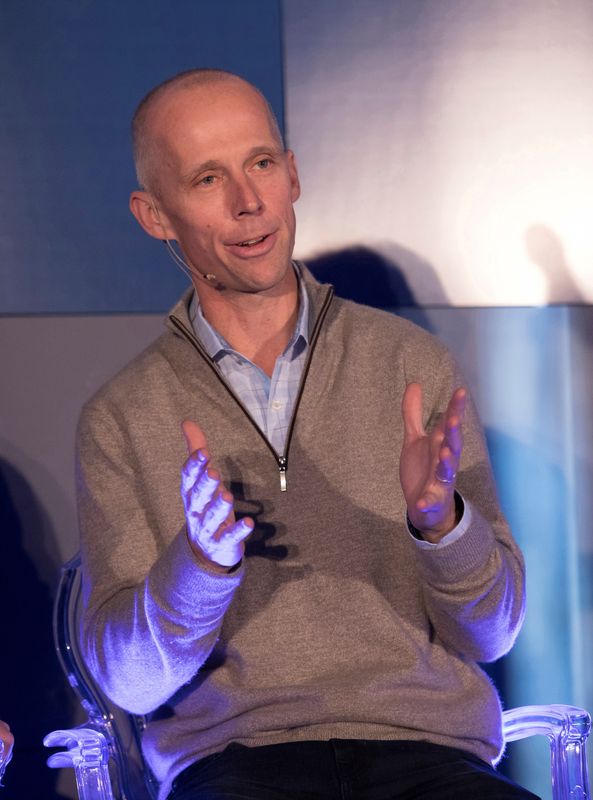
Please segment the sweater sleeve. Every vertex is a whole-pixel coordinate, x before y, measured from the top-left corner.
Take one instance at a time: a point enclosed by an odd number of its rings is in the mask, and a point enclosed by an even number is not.
[[[468,394],[464,424],[464,446],[457,481],[458,490],[471,506],[470,524],[464,534],[442,548],[417,548],[417,558],[422,579],[425,603],[432,626],[442,643],[462,656],[480,662],[494,661],[510,650],[521,627],[525,611],[525,571],[523,558],[499,506],[482,427],[473,401]],[[465,383],[449,354],[441,357],[439,372],[439,386],[432,400],[428,425],[443,413],[452,391]]]
[[[150,506],[134,452],[123,425],[118,425],[116,414],[96,405],[84,411],[79,425],[77,445],[77,474],[84,602],[81,636],[81,645],[88,667],[106,694],[121,707],[134,713],[149,713],[169,699],[179,688],[192,679],[209,655],[217,639],[224,615],[242,579],[242,568],[224,575],[208,571],[197,562],[188,543],[181,513],[178,531],[161,531]]]

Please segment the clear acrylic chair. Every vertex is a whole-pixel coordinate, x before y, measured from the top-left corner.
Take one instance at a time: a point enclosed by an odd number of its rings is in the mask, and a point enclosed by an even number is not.
[[[66,730],[53,731],[44,738],[44,745],[67,748],[50,756],[47,763],[51,767],[74,767],[80,800],[157,800],[158,784],[142,758],[140,744],[145,722],[144,717],[128,714],[109,701],[97,686],[85,667],[78,644],[79,617],[81,606],[80,560],[76,557],[64,566],[54,607],[54,636],[59,659],[70,684],[88,715],[88,721],[82,726]],[[591,727],[590,714],[583,709],[568,705],[522,706],[503,713],[503,729],[505,741],[509,742],[535,735],[545,735],[550,742],[552,794],[553,800],[590,800],[585,747]]]
[[[63,566],[53,611],[53,634],[59,660],[69,682],[88,717],[84,725],[70,729],[53,731],[44,738],[44,744],[49,747],[65,747],[66,750],[52,754],[48,760],[48,766],[56,768],[73,767],[80,800],[157,800],[158,784],[142,757],[140,742],[145,723],[144,717],[129,714],[112,703],[102,692],[87,669],[79,647],[79,639],[82,585],[79,555]]]

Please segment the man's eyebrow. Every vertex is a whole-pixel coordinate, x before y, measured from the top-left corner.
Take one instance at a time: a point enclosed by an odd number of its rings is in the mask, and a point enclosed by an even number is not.
[[[270,145],[269,143],[263,145],[257,146],[253,148],[249,151],[245,160],[247,161],[257,155],[267,153],[274,155],[282,154],[285,151],[275,143]]]
[[[215,160],[209,160],[202,163],[181,176],[182,183],[189,183],[202,173],[211,170],[215,170],[221,167],[221,163]]]
[[[223,163],[215,159],[211,159],[198,165],[187,173],[182,175],[181,179],[183,183],[190,183],[199,175],[210,170],[216,170],[224,167]],[[246,155],[245,162],[260,154],[264,154],[268,153],[275,156],[282,154],[285,150],[276,143],[272,144],[269,143],[256,146],[250,149]]]

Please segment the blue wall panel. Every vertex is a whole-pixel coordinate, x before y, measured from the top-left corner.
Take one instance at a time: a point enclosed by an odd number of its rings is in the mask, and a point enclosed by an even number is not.
[[[197,66],[216,66],[240,73],[263,89],[282,120],[282,71],[279,3],[275,0],[178,1],[171,5],[159,0],[116,0],[40,3],[33,0],[0,4],[0,168],[3,179],[0,185],[0,313],[160,311],[170,307],[187,283],[159,245],[142,232],[128,210],[128,194],[136,185],[130,152],[129,121],[138,102],[152,86],[181,70]]]

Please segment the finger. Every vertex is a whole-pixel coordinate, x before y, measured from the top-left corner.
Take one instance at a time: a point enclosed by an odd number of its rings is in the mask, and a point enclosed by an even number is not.
[[[211,503],[220,484],[220,478],[219,474],[216,470],[208,469],[200,478],[190,492],[188,503],[188,512],[193,515],[203,513],[209,503]]]
[[[237,544],[244,540],[253,532],[254,526],[254,521],[249,517],[245,517],[240,520],[227,527],[221,529],[215,538],[218,538],[219,541],[225,540]]]
[[[409,383],[406,387],[402,400],[402,415],[404,426],[405,438],[416,438],[424,435],[424,428],[422,420],[422,386],[418,383]]]
[[[220,565],[230,567],[240,562],[244,552],[244,541],[250,534],[255,526],[252,518],[246,517],[231,525],[222,526],[212,539],[200,545],[211,560]]]
[[[444,445],[439,452],[439,459],[435,469],[435,477],[439,482],[448,486],[452,489],[454,487],[458,466],[458,459],[456,454],[448,446]]]
[[[453,394],[449,402],[445,415],[445,428],[455,426],[459,428],[462,424],[465,410],[467,394],[464,388],[460,386]]]
[[[463,447],[463,434],[461,420],[457,417],[452,417],[447,423],[445,431],[445,436],[443,442],[443,447],[447,448],[452,451],[458,461]]]
[[[214,535],[227,519],[233,508],[232,500],[228,500],[228,493],[219,493],[208,505],[204,513],[201,526],[201,534],[209,538],[215,537]]]
[[[455,487],[454,483],[448,484],[437,482],[433,482],[425,488],[421,495],[414,505],[414,509],[420,512],[424,515],[429,514],[433,514],[440,515],[446,512],[455,505]]]
[[[188,454],[190,454],[200,449],[207,450],[207,441],[204,433],[197,423],[186,418],[182,423],[182,431],[184,436]]]
[[[444,445],[452,450],[456,458],[459,460],[463,445],[463,434],[462,425],[465,408],[466,398],[466,391],[462,388],[458,388],[453,394],[446,411],[444,431],[445,431]]]
[[[448,405],[447,414],[450,413],[462,417],[465,408],[467,393],[466,389],[463,387],[458,387],[453,393]]]
[[[192,452],[181,470],[181,491],[184,497],[187,495],[198,481],[206,468],[208,464],[208,457],[206,452],[202,450]]]
[[[453,494],[443,496],[437,492],[427,492],[418,502],[410,515],[412,522],[419,530],[423,531],[423,537],[429,539],[432,535],[445,533],[453,529],[456,523],[455,503]]]
[[[416,502],[416,509],[424,515],[433,514],[439,514],[445,506],[446,502],[441,494],[432,491],[428,491]]]

